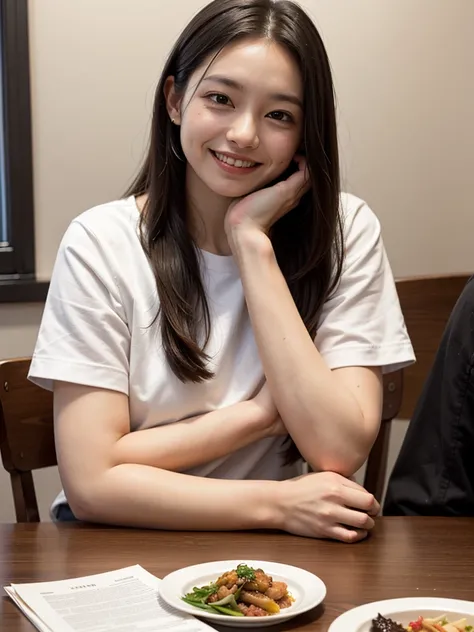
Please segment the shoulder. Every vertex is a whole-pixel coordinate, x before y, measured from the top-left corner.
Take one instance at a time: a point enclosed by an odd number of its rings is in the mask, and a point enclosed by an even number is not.
[[[121,286],[129,282],[129,278],[134,272],[135,267],[142,266],[145,255],[141,246],[138,231],[139,212],[132,197],[99,205],[82,213],[72,220],[64,234],[59,247],[53,272],[53,279],[74,285],[88,283],[94,278],[110,289],[117,285]]]
[[[343,229],[345,254],[349,258],[360,255],[362,251],[368,251],[382,247],[381,228],[380,221],[369,205],[365,201],[350,193],[340,193],[340,210]]]
[[[127,198],[105,203],[91,208],[85,211],[72,220],[65,234],[66,241],[73,236],[78,239],[83,235],[84,240],[96,240],[104,247],[112,247],[120,245],[137,237],[139,215],[138,210],[132,198]]]
[[[360,229],[364,227],[376,229],[380,230],[380,223],[376,215],[366,201],[350,193],[342,192],[340,195],[340,211],[344,226],[346,232],[355,226]]]
[[[124,260],[133,261],[140,258],[138,253],[142,250],[138,232],[139,213],[133,198],[129,198],[110,202],[96,206],[85,211],[72,220],[62,238],[58,253],[58,259],[65,258],[71,265],[77,260],[86,262],[93,267],[100,264],[120,269]]]

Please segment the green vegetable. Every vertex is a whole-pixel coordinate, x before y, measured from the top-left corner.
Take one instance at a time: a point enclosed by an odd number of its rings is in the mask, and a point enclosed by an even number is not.
[[[244,564],[239,564],[236,569],[237,575],[239,578],[246,579],[249,581],[255,580],[256,577],[254,569]]]
[[[465,632],[472,632],[474,628],[472,627],[474,626],[469,625],[465,627]]]
[[[238,607],[234,595],[232,594],[216,602],[209,604],[200,601],[187,598],[187,596],[181,598],[184,602],[190,605],[201,609],[207,612],[224,614],[230,616],[244,616]],[[193,595],[193,592],[188,594]],[[228,606],[230,607],[223,607]]]
[[[231,594],[217,601],[210,604],[209,605],[213,607],[218,606],[230,606],[230,608],[236,611],[240,611],[237,604],[236,599],[237,598],[238,598],[237,592],[235,595]]]
[[[187,597],[181,597],[182,600],[189,605],[199,608],[208,612],[214,612],[214,609],[209,605],[198,601],[194,601],[186,598]]]
[[[216,606],[214,605],[215,610],[223,614],[230,616],[244,616],[244,615],[239,609],[238,611],[230,609],[220,606]]]
[[[240,586],[235,593],[229,595],[213,603],[206,603],[210,596],[218,592],[219,587],[216,583],[212,583],[206,586],[194,587],[193,590],[181,598],[184,602],[207,612],[217,613],[232,616],[245,616],[238,607],[237,600],[241,593],[243,586]],[[240,564],[236,570],[237,578],[249,581],[255,580],[256,576],[254,569],[244,564]]]
[[[186,594],[185,598],[189,600],[194,601],[205,603],[208,598],[213,594],[217,592],[219,588],[216,584],[208,584],[210,585],[199,587],[194,587],[192,592]]]

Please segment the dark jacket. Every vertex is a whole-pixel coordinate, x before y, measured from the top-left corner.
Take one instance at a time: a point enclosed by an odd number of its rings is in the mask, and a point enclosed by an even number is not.
[[[446,328],[430,374],[426,382],[389,482],[384,509],[384,515],[474,516],[474,277],[472,277],[463,291],[452,313]]]

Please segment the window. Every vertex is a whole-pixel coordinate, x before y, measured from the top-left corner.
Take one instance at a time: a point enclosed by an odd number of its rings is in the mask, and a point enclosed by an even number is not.
[[[28,25],[27,0],[0,0],[0,302],[36,301],[45,299],[48,283],[37,283],[35,273],[34,222],[32,156],[29,68]]]

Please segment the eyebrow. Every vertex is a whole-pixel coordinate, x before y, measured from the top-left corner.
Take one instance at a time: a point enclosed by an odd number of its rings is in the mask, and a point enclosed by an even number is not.
[[[222,75],[212,75],[204,78],[202,82],[212,81],[223,84],[228,87],[242,91],[244,90],[244,86],[240,83],[232,79]],[[301,100],[295,95],[283,93],[275,93],[270,95],[271,100],[278,101],[283,101],[291,103],[303,109],[303,105]]]

